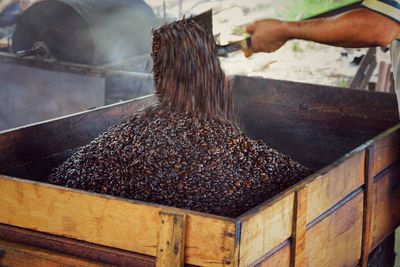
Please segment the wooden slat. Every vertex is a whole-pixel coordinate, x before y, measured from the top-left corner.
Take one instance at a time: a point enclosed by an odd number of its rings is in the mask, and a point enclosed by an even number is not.
[[[294,193],[291,193],[284,198],[268,206],[261,210],[256,210],[253,215],[243,218],[241,234],[240,257],[240,266],[247,266],[257,260],[269,251],[290,237],[292,232],[292,221],[294,197]]]
[[[359,187],[364,183],[364,162],[365,152],[361,151],[332,169],[325,174],[308,184],[308,200],[307,219],[307,223],[311,222],[323,213],[329,209]]]
[[[4,132],[0,134],[0,174],[21,178],[26,178],[39,180],[44,179],[51,173],[51,170],[61,164],[69,155],[58,156],[64,152],[79,147],[87,144],[110,127],[119,123],[139,110],[156,103],[155,97],[144,97],[111,106],[96,109],[53,120],[24,127],[17,130]]]
[[[85,241],[153,256],[156,255],[159,212],[166,207],[139,202],[124,200],[111,197],[98,195],[45,184],[0,176],[0,223],[7,224]],[[233,263],[235,251],[235,223],[231,220],[220,217],[191,212],[187,212],[186,238],[185,259],[186,263],[197,265],[210,265],[221,266],[228,262]],[[182,212],[183,210],[170,208],[171,211]]]
[[[260,263],[255,265],[255,266],[260,267],[290,267],[291,261],[290,263],[291,255],[291,248],[290,244],[288,244],[275,253],[270,256]]]
[[[396,99],[393,95],[366,91],[349,89],[345,90],[337,88],[286,81],[245,77],[235,77],[233,91],[235,100],[235,106],[240,116],[244,131],[249,137],[259,140],[264,140],[268,144],[303,164],[316,170],[326,166],[342,156],[390,127],[395,125],[398,120],[397,104]]]
[[[380,61],[379,64],[378,79],[376,83],[375,90],[375,91],[386,92],[390,92],[391,82],[391,76],[392,78],[391,69],[391,64],[383,61]]]
[[[32,247],[8,242],[2,241],[0,239],[0,266],[24,267],[28,266],[35,267],[46,267],[50,266],[55,267],[66,267],[71,266],[90,267],[111,266],[109,265],[101,264],[86,260],[66,255]]]
[[[156,266],[159,267],[180,266],[184,266],[184,259],[186,215],[184,214],[179,214],[160,212],[159,226],[159,231],[157,253]]]
[[[375,182],[373,188],[373,193],[371,227],[371,251],[400,225],[400,165],[397,164],[386,171],[383,177]]]
[[[364,202],[363,225],[362,243],[361,258],[361,266],[366,267],[368,264],[368,256],[370,252],[371,242],[371,222],[373,194],[374,179],[372,175],[374,154],[374,148],[370,146],[366,152],[365,165],[365,171],[364,198]]]
[[[354,89],[358,89],[365,90],[367,87],[369,81],[375,69],[377,64],[376,57],[376,47],[371,47],[373,48],[369,48],[367,53],[363,58],[361,62],[358,70],[356,74],[352,80],[350,86],[350,88]]]
[[[361,246],[363,203],[363,193],[361,192],[348,202],[333,213],[307,231],[306,238],[306,266],[356,266],[359,262],[361,250]]]
[[[374,146],[374,152],[373,167],[371,175],[375,176],[392,164],[396,161],[400,159],[400,149],[399,134],[397,130],[389,136],[377,142]]]
[[[57,253],[67,254],[75,257],[115,266],[154,267],[156,261],[154,257],[118,249],[94,244],[77,240],[53,235],[3,224],[0,224],[0,240],[52,251],[52,252]]]
[[[306,186],[299,189],[295,194],[293,228],[292,233],[293,231],[292,238],[292,246],[291,267],[305,267],[305,250],[306,232],[307,222],[306,224],[307,213],[308,191],[308,187]]]

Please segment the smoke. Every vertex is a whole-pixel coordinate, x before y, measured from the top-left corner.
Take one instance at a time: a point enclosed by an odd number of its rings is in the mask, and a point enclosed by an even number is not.
[[[86,0],[82,2],[87,2],[94,6],[91,11],[88,17],[88,21],[95,46],[95,65],[119,61],[131,57],[150,53],[151,43],[151,30],[161,24],[161,20],[157,18],[150,7],[140,0],[121,0],[115,1],[105,0],[101,1],[97,0],[94,2]]]

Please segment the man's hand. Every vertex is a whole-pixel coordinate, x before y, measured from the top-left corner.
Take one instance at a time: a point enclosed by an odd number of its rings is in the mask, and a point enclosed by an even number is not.
[[[278,49],[290,39],[299,39],[312,41],[335,46],[354,48],[381,46],[385,46],[400,36],[400,23],[395,20],[376,12],[364,8],[360,8],[331,17],[295,22],[290,22],[270,19],[258,21],[247,27],[247,31],[252,35],[252,45],[251,49],[244,51],[246,56],[250,56],[254,52],[272,52]]]
[[[281,47],[288,41],[290,37],[287,31],[286,22],[278,20],[272,19],[267,19],[254,22],[246,28],[246,31],[252,35],[251,44],[251,48],[244,51],[246,57],[250,56],[254,52],[273,52],[277,50]]]

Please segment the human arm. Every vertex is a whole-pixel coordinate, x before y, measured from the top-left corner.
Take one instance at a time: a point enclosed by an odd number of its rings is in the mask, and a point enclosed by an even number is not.
[[[394,20],[378,13],[365,9],[361,8],[332,17],[295,22],[289,22],[270,19],[258,21],[248,26],[247,31],[252,34],[252,47],[249,52],[274,52],[291,39],[300,39],[313,41],[334,46],[347,47],[353,48],[360,47],[385,46],[400,35],[400,24]]]

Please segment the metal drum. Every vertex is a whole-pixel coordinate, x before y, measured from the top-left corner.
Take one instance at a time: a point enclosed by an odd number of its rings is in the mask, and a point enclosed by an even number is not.
[[[58,60],[94,65],[109,63],[129,57],[149,53],[151,46],[151,29],[161,23],[152,10],[143,0],[45,0],[33,4],[19,19],[13,37],[13,43],[12,47],[14,52],[31,49],[38,43],[46,45],[52,56]]]

